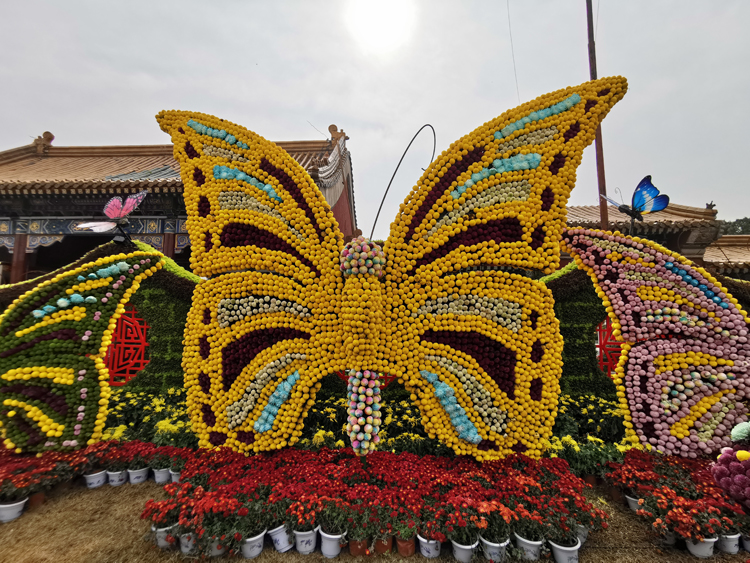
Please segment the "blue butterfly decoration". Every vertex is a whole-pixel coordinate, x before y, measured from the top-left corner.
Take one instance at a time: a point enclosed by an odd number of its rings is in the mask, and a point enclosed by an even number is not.
[[[650,174],[640,181],[635,190],[632,197],[632,205],[630,206],[618,203],[605,195],[600,196],[616,207],[621,212],[631,217],[631,235],[632,233],[634,220],[643,221],[643,214],[655,213],[666,209],[669,203],[669,196],[659,193],[659,191],[652,183]]]

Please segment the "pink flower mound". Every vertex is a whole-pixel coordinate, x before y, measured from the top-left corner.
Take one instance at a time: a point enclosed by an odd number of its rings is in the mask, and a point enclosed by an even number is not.
[[[750,507],[750,459],[740,462],[736,456],[737,451],[728,448],[724,448],[716,463],[710,468],[714,479],[719,486],[733,498],[746,506]]]

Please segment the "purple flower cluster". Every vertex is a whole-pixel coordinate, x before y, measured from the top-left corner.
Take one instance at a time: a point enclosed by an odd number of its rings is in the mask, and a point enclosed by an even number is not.
[[[750,452],[741,449],[735,450],[730,447],[722,448],[722,453],[719,457],[717,462],[712,466],[711,471],[717,484],[729,494],[732,498],[750,508]]]

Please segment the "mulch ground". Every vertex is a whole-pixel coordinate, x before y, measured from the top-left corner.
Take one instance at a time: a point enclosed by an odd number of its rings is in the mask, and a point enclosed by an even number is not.
[[[161,496],[161,486],[150,481],[139,485],[105,486],[91,491],[79,486],[51,493],[44,504],[12,522],[0,525],[0,563],[144,563],[195,560],[178,552],[164,552],[155,547],[149,533],[149,524],[139,518],[147,499]],[[654,561],[675,563],[699,561],[682,548],[664,548],[659,545],[659,539],[649,533],[646,525],[623,505],[605,501],[596,489],[589,496],[611,514],[610,529],[591,535],[580,553],[580,563],[649,563]],[[319,552],[305,556],[295,553],[278,554],[269,542],[256,561],[262,563],[320,563],[327,561]],[[352,557],[345,548],[339,559],[346,563],[375,563],[386,560],[395,563],[399,558],[397,554],[374,557]],[[737,555],[717,554],[710,561],[741,563],[750,562],[750,554],[743,552]],[[444,546],[441,559],[454,561],[448,547]],[[476,560],[480,562],[485,560],[480,555]],[[419,554],[412,559],[422,559]],[[226,556],[215,560],[227,560]]]

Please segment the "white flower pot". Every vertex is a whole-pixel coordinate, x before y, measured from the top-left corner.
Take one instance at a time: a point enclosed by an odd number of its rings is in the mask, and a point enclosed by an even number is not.
[[[539,559],[543,542],[544,541],[533,541],[523,538],[514,532],[514,534],[518,548],[522,550],[524,559],[534,561]]]
[[[440,556],[441,548],[441,543],[435,540],[428,540],[424,538],[417,534],[419,542],[420,551],[423,556],[427,558],[436,558]]]
[[[272,530],[267,531],[273,542],[275,548],[278,552],[283,553],[291,549],[293,547],[284,524]]]
[[[740,534],[738,533],[731,535],[721,535],[718,540],[716,545],[719,551],[730,554],[736,554],[739,552]]]
[[[162,549],[168,549],[175,545],[167,541],[167,536],[171,533],[169,532],[176,527],[176,523],[172,525],[167,527],[161,528],[157,528],[152,525],[151,530],[155,533],[157,546]]]
[[[222,555],[226,552],[226,547],[221,540],[217,539],[211,541],[209,545],[209,557],[216,557]]]
[[[129,480],[131,484],[139,484],[144,482],[147,480],[149,472],[149,467],[135,470],[128,469]]]
[[[123,471],[113,472],[107,471],[107,475],[110,486],[119,486],[123,484],[127,481],[127,473],[124,469]]]
[[[586,526],[577,525],[577,535],[579,540],[582,546],[586,541],[588,536],[589,530]]]
[[[21,516],[23,512],[24,506],[28,499],[27,498],[17,502],[4,504],[0,504],[0,522],[4,523],[9,522]]]
[[[741,538],[742,546],[745,551],[750,552],[750,536],[742,536]]]
[[[480,534],[479,540],[482,545],[485,558],[489,561],[492,561],[496,563],[503,561],[505,557],[506,549],[510,541],[510,538],[499,544],[487,541]]]
[[[156,483],[161,484],[170,482],[170,477],[169,468],[163,469],[153,469],[154,475],[154,479]]]
[[[93,474],[84,475],[85,480],[87,488],[92,489],[97,488],[103,485],[107,482],[107,473],[105,469],[101,471]]]
[[[317,534],[318,528],[311,531],[293,531],[295,538],[295,542],[297,550],[300,554],[310,554],[316,549],[317,543]]]
[[[179,483],[180,481],[181,472],[173,472],[170,468],[169,473],[171,478],[171,482],[174,483]]]
[[[241,547],[241,551],[244,558],[249,559],[253,559],[259,555],[263,549],[265,534],[267,530],[264,529],[261,533],[253,537],[243,540]]]
[[[329,558],[335,558],[340,554],[341,548],[341,538],[346,534],[330,535],[320,530],[321,542],[321,550],[324,557]]]
[[[552,549],[553,555],[556,563],[578,563],[578,552],[581,546],[580,540],[577,540],[576,545],[570,547],[558,545],[551,541],[549,543]]]
[[[451,542],[453,549],[453,555],[455,559],[461,563],[469,563],[473,556],[474,551],[480,542],[476,541],[473,545],[463,545],[451,540]]]
[[[713,555],[714,542],[715,544],[719,538],[706,538],[703,542],[698,542],[689,539],[685,541],[689,552],[696,557],[701,558],[707,558]]]
[[[640,507],[638,503],[639,499],[631,497],[627,495],[625,495],[626,500],[629,507],[633,512],[635,512],[640,509]]]
[[[195,535],[191,533],[187,533],[180,535],[180,549],[182,553],[186,555],[190,554],[194,551],[195,547]]]

